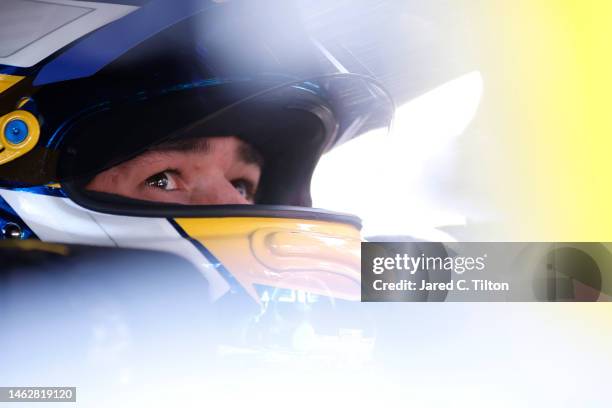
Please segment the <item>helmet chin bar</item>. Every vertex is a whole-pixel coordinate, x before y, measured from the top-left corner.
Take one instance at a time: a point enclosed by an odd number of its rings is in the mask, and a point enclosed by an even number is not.
[[[268,205],[264,204],[246,205],[187,205],[151,202],[133,199],[113,194],[84,190],[79,183],[66,183],[61,186],[69,198],[79,205],[87,209],[108,214],[139,217],[155,218],[159,217],[168,218],[204,218],[227,217],[257,217],[276,218],[299,219],[325,221],[348,224],[360,229],[362,225],[359,217],[353,215],[313,208],[287,205]]]
[[[189,261],[200,270],[210,285],[211,299],[216,300],[231,289],[232,293],[244,292],[257,300],[261,286],[293,288],[313,291],[322,295],[329,295],[326,290],[336,291],[348,299],[359,299],[359,272],[360,219],[351,216],[308,208],[284,206],[264,206],[254,205],[197,207],[176,205],[149,205],[149,213],[144,215],[142,203],[135,203],[122,197],[98,194],[92,202],[95,208],[86,208],[88,197],[79,195],[70,197],[48,194],[48,192],[21,191],[0,189],[1,202],[17,217],[23,226],[32,228],[30,237],[47,243],[74,244],[90,247],[110,247],[143,249],[174,253]],[[18,235],[19,231],[9,224],[6,233]],[[109,204],[108,214],[102,204],[114,199],[120,203]],[[129,209],[130,204],[138,205],[137,212],[131,216]],[[319,281],[327,283],[324,287],[317,286]]]

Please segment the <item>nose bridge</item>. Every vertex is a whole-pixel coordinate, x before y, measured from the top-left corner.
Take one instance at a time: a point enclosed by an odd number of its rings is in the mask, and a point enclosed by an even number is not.
[[[248,204],[248,202],[235,188],[222,172],[211,172],[195,181],[191,187],[190,202],[191,205],[238,204]]]

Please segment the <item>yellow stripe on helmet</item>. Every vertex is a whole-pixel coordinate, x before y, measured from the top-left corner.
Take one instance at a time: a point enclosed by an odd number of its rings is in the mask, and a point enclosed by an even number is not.
[[[204,245],[228,270],[252,297],[259,300],[255,285],[296,290],[341,299],[360,300],[360,231],[352,225],[335,222],[296,219],[251,217],[228,217],[226,218],[184,218],[175,220],[184,232]]]

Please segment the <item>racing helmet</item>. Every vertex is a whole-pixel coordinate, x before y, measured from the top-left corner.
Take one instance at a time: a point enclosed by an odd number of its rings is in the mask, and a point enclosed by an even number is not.
[[[373,129],[389,127],[395,109],[389,95],[349,54],[336,56],[300,23],[298,8],[289,2],[214,1],[206,0],[176,2],[155,0],[133,2],[130,6],[112,3],[50,2],[42,7],[55,7],[42,27],[32,28],[32,41],[21,31],[5,34],[0,65],[0,227],[4,238],[105,247],[143,248],[175,253],[190,261],[206,276],[212,301],[229,294],[243,293],[258,302],[281,289],[354,300],[359,298],[359,219],[352,216],[311,208],[310,181],[319,157],[334,147]],[[185,205],[145,201],[97,191],[89,191],[86,186],[96,174],[131,159],[156,146],[197,138],[233,135],[255,148],[263,158],[261,180],[253,205]],[[37,15],[25,2],[11,1],[3,14],[27,23]]]

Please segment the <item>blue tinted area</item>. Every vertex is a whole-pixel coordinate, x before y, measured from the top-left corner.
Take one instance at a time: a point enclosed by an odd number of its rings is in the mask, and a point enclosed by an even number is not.
[[[33,69],[31,68],[27,68],[15,67],[13,66],[0,64],[0,74],[10,75],[23,76],[27,76],[31,73]]]
[[[22,143],[27,137],[29,132],[27,124],[23,121],[19,119],[13,119],[6,124],[4,128],[4,136],[7,141],[12,144],[16,145]]]
[[[26,187],[15,187],[11,189],[14,191],[22,191],[42,195],[65,198],[67,197],[63,190],[60,188],[53,188],[46,186],[30,186]]]
[[[15,183],[4,181],[0,181],[0,188],[10,190],[27,192],[35,194],[66,198],[67,196],[61,188],[55,188],[49,187],[45,185],[32,185],[21,183]]]

